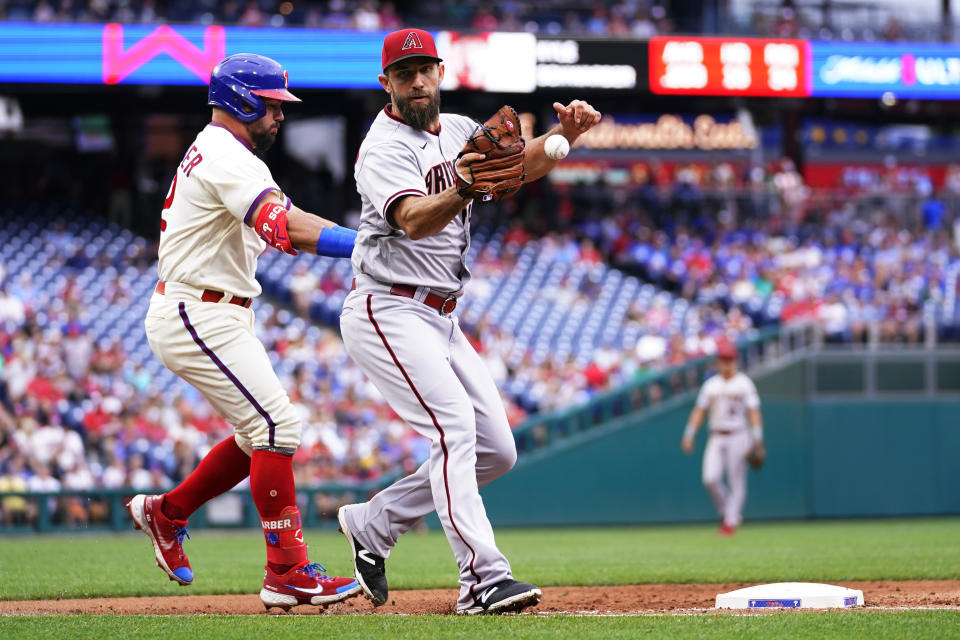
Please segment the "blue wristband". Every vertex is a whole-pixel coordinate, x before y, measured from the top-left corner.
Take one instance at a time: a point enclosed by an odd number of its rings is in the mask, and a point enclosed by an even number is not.
[[[333,257],[351,257],[357,235],[355,230],[338,226],[323,228],[319,236],[316,247],[316,251],[317,255]]]

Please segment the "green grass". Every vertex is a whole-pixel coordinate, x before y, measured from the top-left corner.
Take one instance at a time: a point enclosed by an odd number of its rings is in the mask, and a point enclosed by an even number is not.
[[[960,518],[798,522],[748,524],[733,538],[718,538],[712,526],[687,526],[538,529],[500,529],[497,534],[498,544],[510,560],[517,578],[545,586],[662,583],[820,581],[935,579],[960,579]],[[197,579],[188,589],[174,585],[154,566],[152,551],[146,537],[139,533],[0,537],[0,564],[4,569],[4,580],[0,582],[0,599],[26,599],[259,592],[265,553],[261,536],[255,531],[228,532],[198,530],[186,545]],[[389,582],[394,589],[456,587],[456,569],[451,552],[441,532],[405,535],[387,563]],[[348,545],[333,531],[307,531],[311,559],[324,563],[331,573],[349,574]]]
[[[239,638],[302,639],[308,637],[363,639],[368,638],[411,639],[416,638],[447,639],[507,638],[518,640],[548,637],[552,640],[595,638],[610,640],[621,638],[652,638],[658,640],[677,638],[759,640],[782,638],[819,640],[823,638],[960,638],[960,613],[953,611],[914,611],[910,612],[846,612],[735,616],[730,615],[613,617],[528,616],[461,618],[450,616],[399,617],[395,616],[280,616],[195,616],[191,617],[113,616],[24,617],[0,618],[0,637],[7,639],[57,637],[87,639],[109,637],[129,639],[170,637],[235,639]]]

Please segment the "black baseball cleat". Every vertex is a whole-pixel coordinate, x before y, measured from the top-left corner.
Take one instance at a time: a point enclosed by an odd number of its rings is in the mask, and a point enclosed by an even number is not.
[[[351,548],[355,570],[355,575],[366,598],[370,600],[375,607],[381,606],[387,602],[388,592],[388,585],[385,573],[385,559],[365,549],[352,533],[345,519],[345,505],[338,509],[339,530],[346,538]]]
[[[458,612],[465,615],[488,614],[497,614],[518,612],[527,607],[536,605],[540,602],[542,595],[541,589],[533,585],[508,579],[487,588],[476,598],[473,606]]]

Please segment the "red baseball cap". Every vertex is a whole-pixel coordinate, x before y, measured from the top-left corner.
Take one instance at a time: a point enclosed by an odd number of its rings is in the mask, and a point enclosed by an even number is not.
[[[728,338],[723,337],[717,340],[716,345],[717,348],[716,353],[717,358],[724,359],[736,359],[738,355],[736,348],[730,341]]]
[[[439,62],[443,60],[438,57],[433,36],[427,31],[419,29],[403,29],[388,34],[385,38],[382,51],[382,66],[385,73],[388,66],[398,61],[413,57],[427,57],[432,58]]]

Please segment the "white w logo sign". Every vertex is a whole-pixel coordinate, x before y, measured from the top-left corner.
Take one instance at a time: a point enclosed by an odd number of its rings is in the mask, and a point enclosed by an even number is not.
[[[406,38],[401,50],[405,50],[413,48],[422,49],[423,47],[420,41],[418,34],[415,32],[411,31]]]

